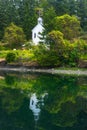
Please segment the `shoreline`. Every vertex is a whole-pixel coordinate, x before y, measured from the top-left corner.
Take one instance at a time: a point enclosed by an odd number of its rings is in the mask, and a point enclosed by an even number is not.
[[[26,72],[24,73],[31,72],[35,73],[33,72],[38,73],[43,73],[56,74],[60,74],[73,75],[79,75],[77,76],[82,75],[87,76],[87,70],[83,70],[77,69],[78,70],[67,69],[69,70],[63,69],[53,69],[55,68],[49,69],[43,69],[37,68],[39,69],[35,68],[31,68],[21,67],[23,66],[19,67],[15,67],[3,66],[5,67],[1,66],[0,67],[0,71],[5,71],[6,72],[10,71],[11,73],[11,71],[18,72]]]

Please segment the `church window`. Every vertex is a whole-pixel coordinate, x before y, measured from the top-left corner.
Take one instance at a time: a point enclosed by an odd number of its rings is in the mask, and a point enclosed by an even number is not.
[[[36,38],[36,33],[34,33],[34,38]]]

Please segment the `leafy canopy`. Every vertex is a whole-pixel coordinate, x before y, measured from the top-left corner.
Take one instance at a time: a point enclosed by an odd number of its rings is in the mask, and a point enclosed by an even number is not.
[[[64,34],[64,38],[71,40],[74,38],[78,37],[79,33],[81,29],[80,25],[80,21],[74,16],[71,16],[67,14],[64,15],[55,17],[53,21],[53,25],[55,30],[59,30],[60,31]]]
[[[25,36],[23,31],[22,28],[17,26],[12,23],[11,22],[10,26],[5,29],[4,40],[5,41],[9,44],[11,48],[12,48],[16,47],[17,48],[21,47],[22,43],[23,45],[25,41]]]
[[[50,44],[50,47],[53,47],[53,49],[59,51],[61,49],[63,49],[64,43],[63,37],[63,33],[62,33],[59,31],[54,30],[48,33],[48,40]]]

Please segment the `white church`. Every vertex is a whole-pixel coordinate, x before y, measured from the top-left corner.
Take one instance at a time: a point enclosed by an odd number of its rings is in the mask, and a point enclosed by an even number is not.
[[[40,16],[38,19],[38,23],[37,24],[32,30],[32,42],[36,45],[43,40],[40,39],[41,35],[41,34],[44,30],[43,24],[43,20]]]

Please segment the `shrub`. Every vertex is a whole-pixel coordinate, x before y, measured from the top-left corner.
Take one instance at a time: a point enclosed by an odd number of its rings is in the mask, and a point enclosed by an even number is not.
[[[9,52],[6,56],[6,60],[8,63],[15,62],[17,59],[17,53],[13,52]]]
[[[40,66],[49,67],[51,67],[60,66],[61,62],[60,62],[58,54],[57,55],[56,51],[52,50],[48,50],[44,45],[40,45],[36,47],[34,51],[35,56],[37,61]]]

